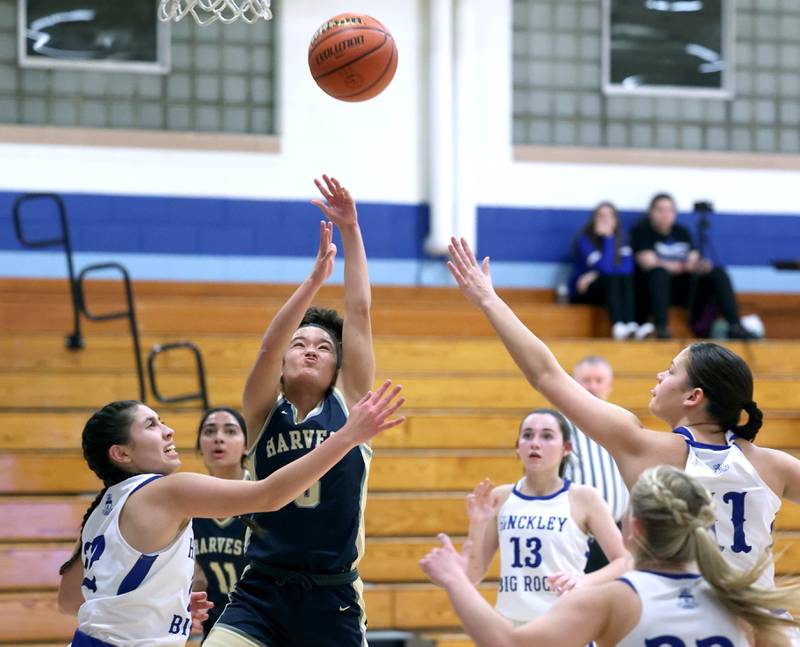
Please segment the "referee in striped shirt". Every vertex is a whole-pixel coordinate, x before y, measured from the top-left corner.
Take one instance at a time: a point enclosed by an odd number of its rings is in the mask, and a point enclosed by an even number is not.
[[[628,492],[622,477],[616,464],[606,449],[587,436],[573,425],[572,450],[571,460],[566,466],[565,475],[570,481],[595,487],[609,505],[614,518],[619,526],[628,503]],[[579,361],[573,371],[573,378],[591,393],[602,400],[608,400],[612,389],[613,375],[612,368],[606,360],[598,356],[588,356]],[[587,573],[599,569],[608,563],[596,542],[592,539],[586,569]]]

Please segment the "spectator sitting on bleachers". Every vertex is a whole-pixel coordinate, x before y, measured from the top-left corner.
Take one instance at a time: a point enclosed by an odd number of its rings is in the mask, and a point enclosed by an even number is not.
[[[676,223],[677,211],[675,201],[669,194],[661,193],[652,197],[647,215],[638,221],[631,230],[631,243],[641,278],[637,282],[637,303],[650,306],[640,314],[652,315],[658,338],[671,338],[671,333],[666,322],[669,305],[680,305],[690,309],[689,317],[690,325],[696,334],[706,336],[697,325],[703,317],[706,304],[713,300],[728,324],[728,337],[732,339],[746,339],[754,337],[741,325],[735,294],[729,277],[723,268],[713,265],[709,259],[703,258],[695,247],[687,228]]]
[[[641,328],[635,321],[634,286],[633,278],[634,266],[631,248],[627,243],[625,233],[620,224],[617,210],[611,202],[601,202],[594,210],[591,216],[576,237],[573,247],[574,253],[574,268],[569,283],[571,302],[607,306],[612,326],[611,331],[613,338],[619,340],[634,337],[641,339],[654,333],[652,324],[644,324]]]

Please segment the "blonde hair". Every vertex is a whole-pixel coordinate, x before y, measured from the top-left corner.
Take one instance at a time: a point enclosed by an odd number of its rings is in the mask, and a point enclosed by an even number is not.
[[[770,644],[784,644],[787,639],[781,629],[798,626],[799,622],[785,615],[775,615],[781,611],[800,612],[800,585],[796,584],[767,590],[753,585],[772,556],[766,551],[751,570],[743,572],[735,570],[725,560],[710,529],[716,521],[713,503],[707,490],[695,479],[675,467],[661,466],[644,470],[631,491],[631,514],[640,520],[644,529],[643,536],[636,536],[634,540],[641,553],[640,557],[675,563],[696,562],[703,577],[712,587],[727,610],[734,616],[749,624],[761,640],[766,640]]]

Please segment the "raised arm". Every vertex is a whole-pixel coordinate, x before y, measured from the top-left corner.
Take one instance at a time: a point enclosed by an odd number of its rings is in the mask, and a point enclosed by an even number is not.
[[[467,496],[466,501],[469,520],[469,529],[468,538],[471,543],[467,565],[467,575],[472,583],[477,584],[483,580],[499,545],[497,527],[498,498],[506,499],[510,490],[510,486],[493,487],[490,479],[485,479],[476,485],[472,493]],[[503,491],[504,496],[498,492]]]
[[[387,380],[375,393],[369,392],[353,407],[345,425],[308,453],[278,470],[263,480],[251,481],[232,479],[221,479],[194,473],[179,473],[160,478],[137,492],[125,506],[121,523],[122,534],[138,550],[145,552],[159,549],[174,538],[175,531],[191,517],[217,518],[256,512],[278,510],[299,496],[345,456],[355,446],[367,442],[380,432],[403,423],[403,417],[390,418],[405,402],[399,395],[400,385],[390,389],[391,381]]]
[[[355,202],[348,191],[336,179],[323,175],[324,184],[318,180],[314,180],[325,201],[317,200],[312,201],[339,230],[342,238],[345,267],[344,271],[345,305],[342,346],[342,364],[339,383],[348,407],[352,406],[366,390],[372,387],[375,377],[375,367],[370,316],[371,296],[366,254],[359,224]]]
[[[257,356],[246,381],[243,396],[243,412],[248,428],[252,431],[248,435],[251,444],[255,441],[277,396],[279,390],[283,355],[294,333],[317,292],[331,274],[337,250],[332,241],[332,224],[320,221],[320,243],[315,262],[309,277],[302,283],[282,307],[270,323],[263,337]],[[361,390],[362,395],[370,387]]]
[[[633,559],[629,552],[625,549],[621,532],[615,523],[609,506],[596,489],[589,486],[573,485],[570,492],[574,494],[577,504],[574,509],[580,509],[584,519],[585,531],[594,537],[600,546],[609,563],[605,566],[589,574],[561,572],[548,576],[548,582],[557,595],[561,595],[574,588],[610,582],[634,567]]]
[[[685,460],[685,450],[682,442],[672,436],[646,430],[633,413],[592,395],[564,371],[549,348],[522,323],[509,307],[495,292],[492,284],[488,256],[479,266],[466,240],[453,238],[449,247],[451,258],[448,267],[465,297],[482,311],[494,328],[511,356],[529,383],[586,434],[601,444],[613,455],[630,488],[645,467],[666,463],[682,467]]]
[[[434,583],[446,589],[452,605],[465,630],[478,647],[521,647],[525,645],[557,645],[565,647],[583,647],[602,634],[607,616],[608,600],[584,595],[585,591],[577,591],[559,600],[547,614],[521,627],[515,629],[511,621],[500,615],[469,582],[460,560],[447,535],[439,535],[443,547],[432,550],[419,564]]]

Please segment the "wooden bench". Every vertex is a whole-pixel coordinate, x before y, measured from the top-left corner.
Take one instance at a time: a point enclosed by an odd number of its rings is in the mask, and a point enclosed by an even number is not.
[[[434,536],[440,532],[457,535],[466,533],[468,526],[465,504],[466,491],[433,493],[411,491],[407,492],[373,492],[369,494],[365,517],[365,528],[368,538],[392,538],[410,536]],[[76,539],[83,514],[91,501],[91,496],[44,495],[36,496],[16,496],[0,495],[0,517],[4,522],[0,527],[0,544],[71,542]],[[800,532],[800,505],[785,500],[775,522],[775,530]]]
[[[409,337],[377,336],[374,345],[377,365],[383,373],[467,373],[517,375],[519,371],[500,341],[494,338],[463,338],[454,343],[453,339],[438,337]],[[76,353],[65,348],[63,334],[49,333],[0,333],[0,355],[4,357],[4,370],[87,371],[133,371],[132,343],[125,334],[97,334],[88,339],[85,350]],[[603,357],[614,367],[616,375],[654,377],[658,371],[664,370],[685,345],[684,340],[650,341],[631,343],[587,339],[583,340],[553,340],[547,343],[562,365],[569,370],[583,357],[594,354]],[[208,333],[191,337],[201,350],[208,372],[236,372],[247,375],[260,343],[260,335]],[[797,374],[800,355],[800,341],[767,341],[757,343],[725,342],[727,346],[747,360],[755,375],[777,376]],[[159,358],[158,369],[167,373],[191,373],[195,369],[193,356],[187,351],[170,353]],[[143,335],[142,346],[145,351],[155,344],[178,340],[182,335],[171,334],[164,336]]]
[[[409,407],[420,408],[509,410],[546,406],[546,400],[527,383],[521,375],[425,375],[396,373],[391,374],[379,369],[376,385],[389,377],[402,384]],[[0,400],[21,408],[90,408],[114,400],[138,397],[138,387],[133,374],[116,372],[78,373],[71,371],[8,371],[0,369]],[[800,377],[766,377],[757,380],[755,384],[755,399],[763,409],[800,410]],[[655,384],[655,377],[617,377],[614,384],[614,402],[628,409],[644,408],[650,400],[650,390]],[[216,402],[237,403],[240,399],[246,375],[238,372],[231,374],[216,373],[207,377],[208,389]],[[189,375],[164,375],[158,378],[159,390],[165,394],[180,394],[197,390],[196,379]]]
[[[427,630],[447,628],[456,629],[459,625],[445,592],[432,584],[365,585],[364,596],[371,629]],[[0,593],[0,643],[54,642],[59,641],[65,644],[70,638],[76,625],[75,618],[58,613],[55,591]],[[495,586],[487,584],[480,587],[481,592],[487,600],[494,604]]]
[[[438,410],[409,408],[405,411],[407,419],[403,424],[376,437],[373,442],[373,448],[422,449],[507,449],[513,446],[521,419],[529,409],[521,408],[516,411],[503,412],[456,410],[451,413]],[[5,451],[56,449],[76,450],[80,445],[80,437],[83,426],[91,413],[90,408],[80,412],[62,411],[11,412],[0,410],[0,445]],[[766,410],[764,426],[757,437],[757,444],[777,448],[800,448],[800,414]],[[176,444],[180,449],[194,453],[195,439],[201,413],[198,409],[186,410],[160,409],[165,421],[176,431]],[[645,411],[634,410],[647,428],[666,431],[666,424]]]

